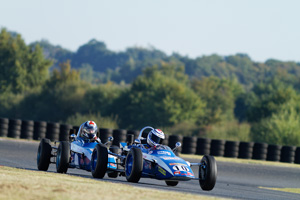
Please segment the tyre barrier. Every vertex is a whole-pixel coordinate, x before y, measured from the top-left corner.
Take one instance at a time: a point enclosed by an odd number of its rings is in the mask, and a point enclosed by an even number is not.
[[[168,143],[170,148],[172,149],[175,148],[175,144],[178,142],[181,142],[182,144],[182,136],[178,135],[170,135],[168,139]],[[180,153],[182,149],[182,147],[179,147],[177,150],[178,153]]]
[[[299,164],[300,164],[300,147],[297,147],[295,151],[295,156],[294,163]]]
[[[278,145],[268,145],[267,156],[266,160],[269,161],[280,161],[281,151],[282,146]]]
[[[225,140],[219,140],[213,139],[211,142],[210,154],[214,156],[224,156],[225,144]]]
[[[126,142],[127,136],[127,130],[121,129],[114,129],[113,132],[112,137],[113,135],[114,140],[112,141],[112,145],[120,146],[119,145],[119,143],[122,142]]]
[[[253,150],[253,154],[252,159],[259,160],[266,160],[267,154],[267,152],[268,144],[264,143],[254,143]]]
[[[132,134],[134,137],[134,139],[137,139],[139,135],[139,131],[135,130],[128,130],[127,132],[127,136],[128,134]]]
[[[132,145],[134,142],[134,136],[135,138],[134,134],[127,134],[126,137],[126,141],[128,145]]]
[[[296,148],[295,146],[283,146],[281,150],[281,154],[280,161],[281,162],[293,163],[295,158],[295,154]]]
[[[22,122],[21,129],[21,133],[20,138],[25,139],[33,139],[34,131],[34,121],[30,120],[23,120]]]
[[[21,127],[22,121],[17,119],[9,119],[8,135],[6,136],[13,138],[20,138],[21,132]]]
[[[5,118],[0,118],[0,137],[7,137],[8,133],[9,123],[9,119]]]
[[[239,146],[240,142],[238,141],[227,141],[226,140],[225,145],[224,157],[237,158],[239,153]]]
[[[210,153],[211,143],[211,139],[205,138],[198,138],[197,141],[196,154],[201,155],[209,155]]]
[[[46,138],[51,140],[52,141],[58,141],[59,139],[60,125],[59,123],[55,123],[49,122],[47,123],[46,134]]]
[[[60,141],[69,141],[69,138],[70,130],[74,128],[73,127],[72,125],[62,124],[60,125],[59,140]]]
[[[185,136],[184,138],[183,136],[182,152],[182,153],[187,154],[195,154],[196,152],[197,138],[195,137],[191,137]]]
[[[100,135],[100,139],[102,143],[106,143],[108,140],[108,138],[112,136],[113,131],[112,129],[100,128],[99,131]]]
[[[165,133],[165,138],[162,143],[163,145],[167,145],[168,147],[168,143],[169,135],[166,135]]]
[[[240,142],[239,147],[239,149],[238,158],[247,159],[252,159],[253,154],[253,150],[254,142]]]
[[[34,124],[33,139],[36,140],[41,140],[41,139],[46,137],[46,132],[47,122],[43,121],[35,121]]]

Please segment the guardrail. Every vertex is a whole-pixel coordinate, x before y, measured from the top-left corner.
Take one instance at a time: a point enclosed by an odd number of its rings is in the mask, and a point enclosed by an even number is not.
[[[186,154],[195,154],[200,155],[209,154],[215,156],[220,156],[234,158],[251,159],[300,164],[300,147],[290,146],[283,146],[263,143],[251,142],[244,142],[220,140],[213,139],[175,135],[167,135],[164,144],[174,149],[176,142],[182,142],[182,147],[177,151]],[[41,121],[37,121],[14,119],[0,118],[0,137],[6,137],[39,140],[46,137],[52,141],[67,141],[69,138],[70,129],[74,129],[79,130],[78,126]],[[117,145],[121,142],[126,142],[128,138],[138,138],[139,131],[119,129],[111,129],[99,128],[101,142],[106,142],[110,136],[114,137],[113,145]],[[142,136],[146,137],[146,134]]]

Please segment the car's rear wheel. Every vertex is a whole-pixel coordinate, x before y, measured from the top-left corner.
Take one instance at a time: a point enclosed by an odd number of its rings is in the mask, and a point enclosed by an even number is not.
[[[70,147],[69,142],[65,141],[61,141],[59,145],[57,150],[56,163],[56,169],[58,173],[66,173],[68,169],[69,165],[70,155]]]
[[[50,140],[45,138],[43,138],[40,142],[38,149],[37,158],[37,166],[39,170],[46,171],[48,170],[50,162],[52,148],[50,144]]]
[[[208,191],[213,189],[215,185],[217,176],[217,165],[215,160],[213,156],[206,155],[205,154],[201,160],[201,164],[199,167],[199,180],[200,186],[203,190],[207,190]]]
[[[125,165],[125,175],[128,182],[133,182],[137,183],[140,180],[143,168],[143,160],[142,153],[141,149],[137,148],[131,148],[126,158]]]
[[[165,181],[168,186],[176,186],[178,183],[178,181]]]
[[[108,149],[113,153],[114,153],[118,154],[120,149],[118,146],[112,145],[114,146],[112,146]],[[108,177],[113,178],[117,178],[118,177],[118,173],[119,172],[116,171],[108,173]],[[117,163],[116,166],[118,167]],[[116,160],[117,162],[117,159]]]
[[[92,154],[91,161],[91,168],[92,176],[95,178],[102,178],[104,177],[107,170],[108,158],[108,151],[106,146],[102,144],[97,144],[94,149]]]

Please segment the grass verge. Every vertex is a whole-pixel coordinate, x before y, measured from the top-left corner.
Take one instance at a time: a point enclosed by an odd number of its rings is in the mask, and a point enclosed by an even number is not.
[[[143,188],[122,184],[112,183],[104,181],[99,181],[92,179],[79,177],[66,174],[61,174],[37,171],[32,171],[8,167],[0,166],[0,199],[12,200],[16,200],[20,199],[25,200],[39,199],[50,200],[62,199],[66,200],[89,199],[114,200],[118,200],[122,199],[126,200],[139,199],[148,200],[157,199],[184,200],[188,199],[199,200],[203,200],[222,199],[218,198],[183,193],[158,190]],[[201,190],[199,186],[199,191]]]
[[[219,157],[215,157],[216,161],[227,162],[237,163],[248,164],[265,165],[273,166],[284,167],[300,168],[300,166],[299,164],[289,163],[276,162],[268,161],[255,160],[245,159],[231,158]],[[180,154],[180,157],[184,158],[197,159],[200,161],[203,156],[201,155],[194,155],[184,154]]]

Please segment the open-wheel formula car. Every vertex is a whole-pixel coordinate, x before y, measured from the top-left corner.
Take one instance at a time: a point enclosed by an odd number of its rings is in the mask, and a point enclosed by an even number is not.
[[[113,137],[108,138],[108,142],[104,144],[100,143],[97,140],[91,139],[86,142],[81,140],[77,140],[75,134],[70,134],[70,141],[60,141],[58,147],[56,145],[56,141],[53,146],[49,139],[43,138],[40,142],[38,149],[37,158],[37,166],[39,170],[46,171],[48,170],[50,164],[56,164],[56,171],[59,173],[66,173],[69,168],[74,168],[86,170],[91,171],[94,178],[104,178],[106,171],[109,177],[115,178],[118,176],[118,172],[109,170],[112,169],[117,169],[117,157],[107,154],[112,152],[117,153],[119,148],[113,146],[108,149],[107,143],[112,141]],[[98,160],[102,160],[106,159],[105,166],[103,166],[103,162],[99,163]],[[101,155],[98,153],[100,150],[106,152]]]
[[[169,147],[165,145],[159,145],[148,148],[143,144],[144,138],[141,137],[144,130],[149,129],[153,130],[154,128],[147,126],[140,130],[139,138],[135,140],[133,144],[121,143],[121,154],[116,154],[111,152],[107,152],[104,148],[99,151],[100,154],[107,154],[117,156],[121,162],[117,164],[122,165],[123,169],[111,169],[109,170],[120,172],[120,175],[125,175],[128,182],[138,182],[142,178],[152,178],[165,181],[168,186],[176,186],[179,181],[198,180],[202,189],[208,191],[213,189],[215,185],[217,176],[217,166],[214,157],[205,154],[199,163],[190,163],[175,155],[176,149],[181,146],[180,142],[176,143],[176,146],[173,150]],[[190,166],[199,166],[198,177],[195,176]],[[106,156],[102,155],[103,159],[97,161],[103,165],[101,166],[106,166],[107,162]],[[100,169],[105,171],[105,168]]]

